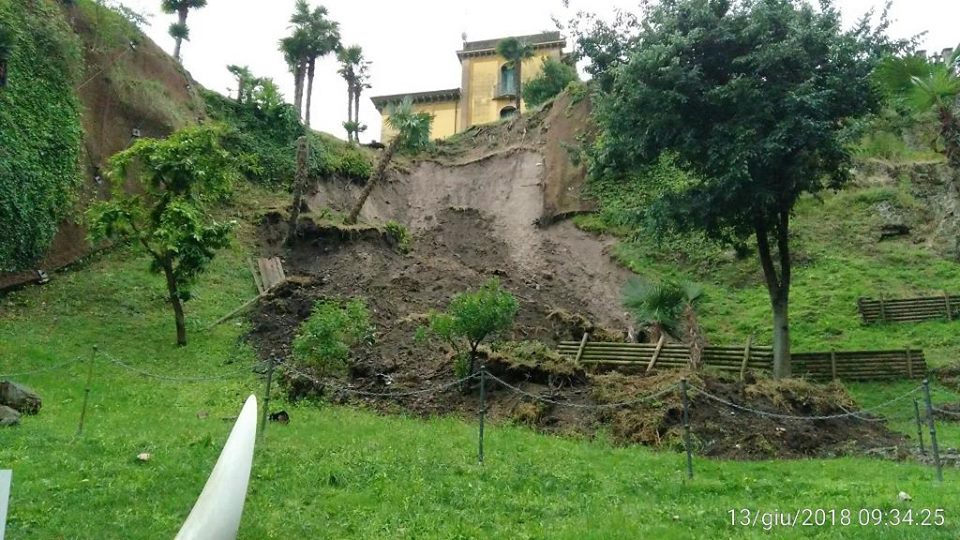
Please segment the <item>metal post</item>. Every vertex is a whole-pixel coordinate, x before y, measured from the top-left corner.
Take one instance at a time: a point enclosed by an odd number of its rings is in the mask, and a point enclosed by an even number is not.
[[[923,382],[924,395],[926,403],[927,418],[930,435],[930,439],[936,470],[936,474],[938,482],[943,482],[942,464],[940,460],[938,444],[936,434],[935,421],[933,413],[933,408],[931,399],[928,379],[924,379]]]
[[[687,476],[689,480],[693,478],[691,438],[689,419],[689,404],[687,392],[687,382],[686,378],[681,378],[681,388],[683,412],[684,441],[687,459],[686,463],[687,467]]]
[[[82,434],[91,388],[93,373],[93,369],[94,361],[98,351],[98,347],[94,344],[88,364],[88,371],[83,402],[79,422],[77,436]]]
[[[918,401],[915,397],[913,401],[915,413],[915,418],[919,443],[920,450],[921,454],[925,455],[926,454],[924,445],[922,427],[922,423],[919,409],[919,405]]]
[[[482,465],[484,462],[484,427],[486,407],[486,369],[485,364],[481,364],[480,369],[480,398],[479,421],[478,461]]]
[[[268,367],[265,392],[263,400],[263,409],[260,427],[260,436],[262,437],[265,431],[269,410],[270,393],[272,384],[272,379],[276,364],[275,358],[271,355],[268,361]]]

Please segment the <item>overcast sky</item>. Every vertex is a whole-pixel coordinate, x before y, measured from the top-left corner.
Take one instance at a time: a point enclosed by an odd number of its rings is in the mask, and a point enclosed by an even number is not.
[[[461,45],[461,33],[466,33],[469,41],[555,30],[552,15],[565,22],[576,11],[587,10],[609,18],[617,7],[635,11],[636,0],[571,0],[565,9],[561,0],[486,0],[477,3],[464,0],[417,0],[391,1],[347,0],[311,0],[312,5],[326,5],[333,20],[339,21],[344,44],[360,44],[371,62],[372,87],[362,98],[360,120],[370,126],[362,140],[379,139],[380,117],[368,98],[374,95],[454,88],[460,85],[460,67],[455,52]],[[256,75],[271,77],[279,84],[288,101],[292,100],[293,80],[276,46],[279,39],[288,33],[288,21],[295,0],[208,0],[208,7],[189,13],[190,41],[183,44],[184,65],[201,85],[225,93],[236,85],[224,66],[231,64],[249,65]],[[928,32],[923,47],[932,51],[960,43],[957,23],[960,19],[960,3],[956,0],[893,0],[891,35],[902,37]],[[346,119],[346,85],[337,73],[336,61],[331,56],[318,64],[313,107],[313,127],[344,138],[341,123]],[[148,35],[167,51],[172,51],[173,43],[166,30],[176,17],[159,12],[160,0],[119,0],[126,5],[150,17],[151,26],[146,29]],[[881,9],[885,0],[835,0],[849,25],[871,8]]]

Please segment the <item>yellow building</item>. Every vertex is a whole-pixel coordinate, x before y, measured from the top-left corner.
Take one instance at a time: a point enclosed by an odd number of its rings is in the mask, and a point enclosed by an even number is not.
[[[496,52],[496,46],[503,38],[479,41],[464,42],[462,50],[457,51],[462,70],[461,88],[371,97],[382,118],[382,140],[389,141],[395,133],[387,123],[390,106],[400,102],[407,97],[412,98],[415,112],[428,112],[434,116],[430,137],[434,139],[444,138],[467,129],[474,125],[492,122],[515,114],[516,82],[515,71],[506,65],[507,61]],[[534,47],[534,55],[523,62],[521,74],[524,83],[540,74],[543,62],[547,58],[561,59],[566,42],[557,31],[516,37]],[[525,104],[521,102],[522,111],[526,109]]]

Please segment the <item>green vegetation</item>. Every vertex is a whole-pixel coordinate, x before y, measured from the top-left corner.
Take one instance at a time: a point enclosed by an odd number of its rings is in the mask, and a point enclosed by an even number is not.
[[[312,92],[317,60],[341,48],[338,23],[327,18],[329,12],[322,5],[312,9],[306,0],[297,0],[290,22],[293,26],[293,34],[280,40],[280,49],[295,79],[295,88],[294,105],[299,119],[303,118],[306,125],[309,129],[310,121]],[[303,107],[304,92],[306,96],[306,103]]]
[[[839,12],[826,0],[818,10],[799,0],[739,0],[716,5],[700,0],[677,0],[650,8],[639,34],[640,45],[631,50],[627,62],[614,71],[611,90],[595,94],[595,115],[600,133],[590,150],[592,175],[622,178],[641,172],[666,153],[677,155],[679,166],[696,174],[696,181],[657,195],[646,211],[659,230],[694,231],[730,244],[742,244],[754,237],[772,309],[774,376],[790,375],[789,298],[791,283],[790,216],[799,197],[842,186],[851,176],[846,123],[879,109],[880,98],[869,78],[881,55],[895,50],[893,44],[877,39],[865,20],[851,30],[844,30]]]
[[[169,27],[169,33],[175,40],[175,48],[172,56],[179,62],[181,59],[181,48],[183,40],[189,40],[189,28],[186,23],[189,11],[192,9],[199,9],[207,6],[207,0],[161,0],[161,8],[163,12],[171,14],[177,14],[178,20]]]
[[[359,111],[360,97],[364,89],[370,88],[369,79],[369,68],[372,63],[364,58],[362,49],[358,44],[342,48],[336,54],[341,66],[338,72],[344,79],[347,84],[348,94],[348,119],[343,124],[347,132],[348,140],[358,143],[360,133],[366,130],[367,126],[360,123],[359,118]]]
[[[361,298],[354,298],[345,302],[329,299],[319,300],[314,306],[310,317],[303,322],[293,343],[294,358],[300,363],[316,368],[322,377],[342,373],[348,365],[351,348],[359,344],[372,340],[374,330],[366,304]]]
[[[225,199],[230,193],[234,172],[232,158],[219,144],[221,130],[215,127],[193,127],[184,129],[163,140],[140,139],[128,149],[113,156],[109,163],[114,189],[110,200],[96,203],[88,211],[91,238],[96,241],[104,239],[132,241],[151,256],[151,271],[164,274],[167,286],[167,298],[174,312],[178,346],[187,345],[185,317],[182,303],[190,299],[190,286],[209,264],[218,250],[228,245],[232,226],[212,220],[209,213],[211,205]],[[125,187],[131,174],[135,175],[139,189],[135,195],[126,194]]]
[[[0,84],[0,271],[27,269],[42,256],[52,240],[61,220],[69,217],[81,179],[80,163],[82,131],[79,102],[73,87],[77,83],[83,64],[79,42],[64,20],[58,4],[51,0],[24,2],[1,0],[0,5],[0,27],[6,46],[0,45],[0,65],[7,84]]]
[[[515,297],[501,287],[498,279],[492,278],[477,290],[460,293],[452,298],[445,312],[439,313],[434,312],[429,315],[429,330],[437,337],[452,347],[457,354],[455,369],[458,377],[464,378],[477,372],[475,363],[479,346],[485,340],[509,329],[519,309],[519,304]],[[422,336],[422,330],[417,332]]]
[[[666,332],[675,337],[679,336],[680,324],[685,312],[693,307],[701,300],[703,291],[697,286],[691,283],[678,283],[667,280],[656,282],[635,278],[626,285],[624,293],[624,306],[628,308],[638,322],[646,326],[651,334],[650,339],[655,342]]]
[[[239,538],[667,538],[768,538],[785,532],[729,526],[729,509],[750,506],[768,510],[821,506],[827,508],[947,508],[960,497],[960,472],[949,468],[943,485],[934,484],[930,467],[866,458],[753,462],[694,459],[695,479],[683,481],[683,455],[638,447],[615,448],[602,436],[593,441],[539,435],[520,427],[487,426],[485,465],[476,465],[476,422],[469,418],[412,419],[335,406],[293,405],[274,394],[272,410],[287,409],[291,425],[270,424],[259,444]],[[183,522],[215,462],[232,424],[219,419],[236,415],[246,395],[263,392],[264,382],[248,371],[255,355],[242,339],[248,324],[226,324],[195,334],[191,348],[171,349],[162,287],[146,272],[147,258],[126,247],[88,262],[85,268],[61,275],[47,286],[20,291],[3,298],[0,316],[0,373],[29,371],[76,358],[86,360],[94,343],[103,352],[96,364],[84,436],[75,437],[86,365],[21,378],[44,397],[44,409],[17,428],[0,431],[0,463],[14,470],[14,491],[7,532],[12,538],[74,538],[79,540],[171,537]],[[243,260],[250,254],[239,244],[212,261],[207,278],[197,284],[189,325],[201,330],[256,292]],[[951,539],[960,535],[958,521],[948,513],[946,527],[810,527],[797,536],[816,537]],[[241,374],[237,379],[183,383],[148,379],[110,364],[106,354],[152,373],[185,377]],[[855,392],[882,401],[881,391],[894,394],[907,388],[873,384]],[[960,430],[943,433],[943,444],[956,446]],[[901,489],[914,497],[910,503],[896,501]],[[140,451],[153,454],[149,463],[135,460]]]
[[[572,83],[578,80],[575,67],[553,58],[545,58],[539,75],[525,84],[522,91],[523,99],[529,107],[536,107],[555,97]]]
[[[408,228],[402,224],[391,219],[384,224],[384,229],[387,235],[401,253],[407,253],[410,251],[412,238]]]

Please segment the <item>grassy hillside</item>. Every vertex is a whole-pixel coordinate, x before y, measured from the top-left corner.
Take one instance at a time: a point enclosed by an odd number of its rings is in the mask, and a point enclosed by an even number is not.
[[[948,508],[946,527],[811,527],[780,535],[786,537],[861,538],[957,538],[960,526],[949,502],[960,500],[960,471],[948,470],[944,485],[934,485],[928,466],[867,459],[743,462],[695,460],[696,479],[683,481],[683,455],[637,448],[614,448],[602,438],[592,441],[542,436],[520,427],[500,426],[487,430],[487,464],[476,465],[476,422],[472,419],[409,419],[335,406],[285,404],[277,391],[272,409],[286,408],[293,418],[290,426],[271,425],[259,444],[240,538],[714,538],[721,535],[760,539],[771,533],[730,525],[729,509],[747,507],[770,511],[809,507],[838,508]],[[234,247],[220,256],[195,288],[196,298],[187,304],[190,346],[173,348],[173,325],[158,276],[147,273],[148,260],[124,248],[87,262],[81,270],[58,275],[47,287],[26,289],[0,299],[0,373],[29,371],[88,356],[96,344],[103,353],[96,363],[84,435],[76,437],[86,370],[80,362],[62,370],[16,378],[34,387],[44,397],[44,410],[18,427],[0,430],[0,467],[14,469],[13,497],[8,534],[13,538],[169,538],[186,516],[220,450],[232,423],[221,419],[234,416],[248,393],[262,394],[263,381],[249,370],[255,359],[242,337],[247,328],[242,319],[207,331],[206,326],[256,292],[243,259],[249,255],[251,231],[245,227]],[[110,364],[111,357],[148,372],[176,377],[237,376],[221,381],[181,382],[152,379]],[[896,495],[901,489],[913,495],[912,503],[897,503]],[[252,207],[231,210],[249,222]],[[135,460],[140,451],[154,454],[147,464]]]

